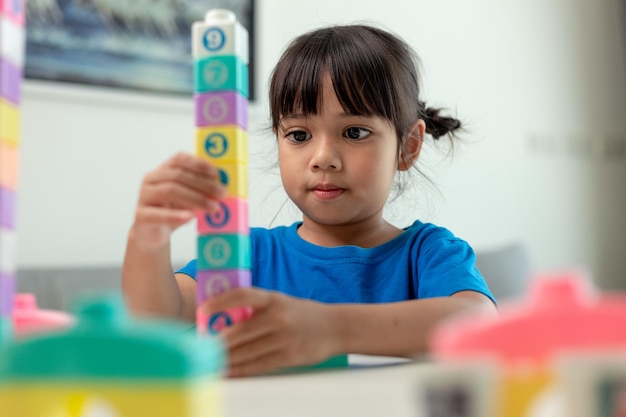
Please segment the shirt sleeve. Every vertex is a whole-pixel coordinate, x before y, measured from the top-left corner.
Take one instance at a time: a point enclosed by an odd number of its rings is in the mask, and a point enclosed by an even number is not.
[[[197,266],[197,260],[195,259],[189,262],[183,267],[176,271],[175,272],[176,274],[180,273],[185,274],[196,280]]]
[[[474,251],[467,242],[454,236],[448,229],[436,227],[427,233],[420,245],[417,260],[417,280],[416,285],[418,298],[425,298],[449,296],[461,291],[475,291],[483,294],[490,298],[495,304],[496,301],[485,281],[475,264],[476,258]]]

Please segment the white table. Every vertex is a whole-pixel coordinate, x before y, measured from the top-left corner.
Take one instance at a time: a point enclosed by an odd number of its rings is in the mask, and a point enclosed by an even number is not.
[[[416,381],[421,370],[428,368],[428,364],[423,362],[414,362],[393,358],[377,358],[355,355],[350,357],[350,367],[346,369],[313,371],[313,372],[245,378],[229,379],[224,382],[225,407],[224,417],[330,417],[337,416],[416,417]]]

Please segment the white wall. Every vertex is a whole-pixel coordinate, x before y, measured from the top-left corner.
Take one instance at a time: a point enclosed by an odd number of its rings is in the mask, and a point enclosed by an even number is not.
[[[454,108],[468,126],[465,142],[447,159],[432,147],[423,156],[424,167],[438,187],[436,191],[422,182],[388,210],[393,222],[404,226],[417,217],[446,226],[481,250],[519,239],[528,244],[537,270],[578,266],[587,267],[604,287],[626,287],[626,117],[626,32],[617,0],[593,2],[582,0],[437,0],[387,0],[383,9],[380,1],[339,2],[335,0],[258,0],[257,73],[260,102],[251,106],[251,191],[252,225],[286,224],[298,217],[295,209],[287,207],[272,221],[284,198],[275,172],[266,170],[274,161],[272,138],[263,130],[267,125],[266,86],[271,69],[289,40],[306,30],[325,24],[359,21],[377,23],[401,35],[414,46],[423,61],[424,98],[432,105]],[[142,176],[177,150],[193,151],[192,101],[26,81],[24,88],[21,182],[19,198],[19,265],[23,267],[120,263]],[[195,234],[192,224],[174,235],[173,259],[177,264],[195,256]]]

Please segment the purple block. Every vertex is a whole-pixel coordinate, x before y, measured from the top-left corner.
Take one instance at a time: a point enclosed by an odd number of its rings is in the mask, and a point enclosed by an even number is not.
[[[0,316],[9,316],[12,314],[14,306],[15,282],[15,277],[4,273],[0,273]]]
[[[11,103],[16,105],[20,105],[22,76],[23,76],[22,69],[16,66],[7,60],[0,57],[0,96],[4,98]]]
[[[230,289],[251,286],[251,272],[247,269],[232,269],[230,270],[199,270],[197,273],[197,300],[198,304],[212,297],[220,294]]]
[[[0,226],[7,229],[13,230],[15,225],[15,216],[16,194],[15,192],[4,187],[0,187]]]
[[[237,92],[209,92],[211,93],[195,94],[196,126],[200,127],[222,125],[236,125],[240,127],[244,130],[247,130],[248,124],[248,101],[244,96]]]

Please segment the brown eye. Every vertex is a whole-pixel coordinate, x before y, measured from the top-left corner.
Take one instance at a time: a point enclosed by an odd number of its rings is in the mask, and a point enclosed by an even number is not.
[[[371,132],[368,130],[363,128],[357,127],[349,127],[344,133],[344,134],[347,138],[357,140],[362,139],[368,136]]]
[[[287,136],[291,141],[296,142],[303,142],[307,140],[311,137],[310,134],[304,131],[296,131],[289,133]]]

